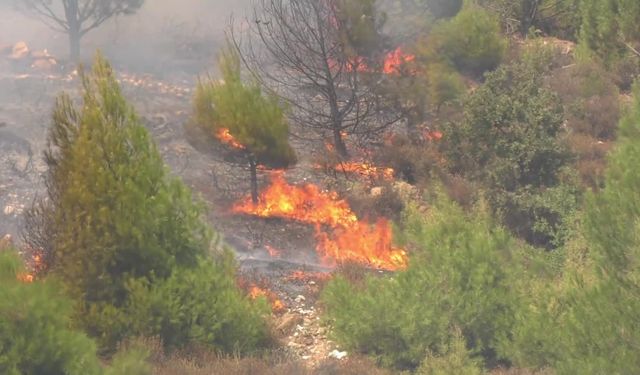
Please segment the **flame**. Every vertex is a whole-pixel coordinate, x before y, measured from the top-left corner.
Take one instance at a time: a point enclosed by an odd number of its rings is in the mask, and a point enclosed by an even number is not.
[[[322,256],[325,263],[334,265],[346,261],[353,261],[382,269],[393,270],[406,268],[408,261],[406,251],[392,246],[392,230],[388,220],[380,219],[373,225],[366,222],[358,222],[350,226],[335,228],[331,235],[321,230],[316,230],[316,237],[318,241],[317,248],[318,253]]]
[[[388,53],[385,58],[383,65],[383,73],[388,74],[392,74],[399,73],[402,66],[406,64],[415,60],[415,55],[409,54],[405,54],[402,50],[400,46],[393,51]]]
[[[284,310],[285,306],[283,302],[272,292],[268,290],[261,288],[254,284],[250,288],[248,294],[251,299],[254,300],[260,297],[264,297],[268,301],[270,302],[271,307],[274,312],[279,312]]]
[[[352,211],[347,202],[339,199],[336,192],[323,192],[316,185],[310,184],[299,186],[293,186],[287,183],[281,170],[272,175],[271,184],[267,189],[260,194],[258,204],[254,206],[249,197],[234,206],[231,211],[238,213],[243,213],[261,217],[276,217],[314,224],[325,224],[333,226],[350,224],[357,221],[357,216]]]
[[[22,282],[27,283],[32,283],[34,280],[34,276],[33,274],[25,273],[21,273],[17,275],[17,279]]]
[[[229,129],[225,128],[219,128],[216,134],[216,138],[222,142],[234,148],[240,149],[244,149],[245,148],[242,144],[237,141],[233,135],[231,135]]]
[[[338,164],[333,166],[332,169],[339,172],[358,174],[359,175],[368,178],[377,178],[387,180],[393,180],[395,172],[393,168],[385,168],[376,166],[369,163],[363,162],[342,162]]]
[[[386,54],[382,63],[382,68],[381,72],[388,75],[399,74],[404,65],[415,60],[415,55],[404,53],[401,47],[399,47],[394,50]],[[346,66],[346,70],[367,73],[375,72],[376,70],[367,65],[364,58],[358,56],[349,60],[349,62]],[[334,69],[337,64],[333,63],[330,63],[330,67]],[[409,72],[413,74],[413,70]]]
[[[423,134],[424,138],[428,141],[438,141],[443,138],[443,133],[439,131],[435,131],[426,130]]]
[[[232,207],[232,212],[249,214],[260,217],[279,217],[316,225],[317,251],[326,265],[333,266],[344,261],[353,261],[382,269],[393,270],[405,268],[407,264],[407,256],[403,250],[393,247],[391,226],[387,220],[380,220],[373,226],[367,222],[359,220],[346,201],[339,199],[336,192],[323,192],[315,185],[292,186],[287,183],[281,171],[272,176],[272,184],[260,195],[258,204],[254,206],[249,197]],[[333,229],[331,236],[324,231],[325,225]]]
[[[28,266],[29,272],[24,272],[17,275],[17,279],[22,282],[27,283],[33,283],[38,272],[40,272],[44,269],[44,265],[43,258],[41,254],[35,253],[28,262]]]
[[[268,245],[265,245],[265,247],[267,251],[271,257],[280,257],[281,253],[281,251],[272,247]]]

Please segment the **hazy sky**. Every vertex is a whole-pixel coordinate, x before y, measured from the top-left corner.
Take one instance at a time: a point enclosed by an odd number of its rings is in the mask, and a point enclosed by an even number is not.
[[[204,44],[220,39],[232,13],[242,17],[251,0],[146,0],[144,6],[137,14],[110,20],[98,29],[88,34],[83,41],[83,55],[91,55],[96,48],[100,48],[120,60],[130,60],[138,63],[146,59],[150,60],[164,58],[171,52],[175,55],[175,51],[168,51],[170,45],[186,41]],[[43,24],[12,9],[9,0],[0,0],[0,47],[10,45],[22,40],[35,49],[47,48],[53,55],[66,56],[68,49],[66,35],[52,31]]]

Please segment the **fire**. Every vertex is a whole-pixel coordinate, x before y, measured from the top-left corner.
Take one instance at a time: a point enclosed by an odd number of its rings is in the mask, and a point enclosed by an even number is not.
[[[415,60],[415,55],[405,54],[399,46],[398,48],[391,52],[386,55],[383,66],[383,73],[388,74],[392,74],[399,73],[400,68],[404,65]]]
[[[244,149],[245,148],[242,144],[237,141],[233,135],[231,135],[229,129],[225,128],[219,128],[216,134],[216,138],[222,142],[234,148],[240,149]]]
[[[280,257],[281,253],[281,251],[272,247],[273,246],[265,245],[265,247],[267,251],[271,257]]]
[[[17,275],[17,279],[22,282],[27,283],[32,283],[34,280],[34,276],[33,274],[25,273],[21,273]]]
[[[416,55],[404,53],[401,47],[399,47],[394,50],[386,54],[384,59],[382,62],[382,68],[381,72],[388,75],[400,73],[403,66],[408,63],[415,61]],[[357,56],[350,59],[345,69],[350,72],[353,71],[367,73],[376,72],[377,70],[368,65],[363,57]],[[338,64],[334,62],[329,62],[330,69],[335,70]]]
[[[435,131],[426,130],[423,134],[424,138],[428,141],[438,141],[443,138],[443,133],[439,131]]]
[[[28,262],[28,266],[29,272],[24,272],[17,275],[17,279],[22,282],[27,283],[33,283],[38,272],[41,272],[44,268],[43,258],[41,254],[35,253]]]
[[[387,180],[392,180],[394,176],[394,168],[385,168],[376,166],[369,163],[363,162],[342,162],[332,167],[336,171],[340,172],[357,174],[364,177],[373,179],[376,178]]]
[[[339,199],[336,192],[323,192],[315,185],[292,186],[287,183],[280,171],[272,176],[272,184],[260,195],[259,204],[254,206],[249,197],[232,208],[235,213],[243,213],[261,217],[279,217],[316,225],[317,251],[324,263],[332,266],[343,261],[356,261],[376,268],[392,270],[405,268],[407,264],[407,254],[402,250],[392,246],[392,230],[388,221],[382,219],[372,226],[367,222],[359,220],[346,201]],[[333,228],[331,236],[325,232],[325,227]]]
[[[392,245],[392,228],[387,220],[381,219],[374,225],[364,222],[358,222],[350,226],[334,228],[332,236],[321,230],[317,230],[316,237],[318,241],[317,248],[318,253],[322,256],[325,263],[332,264],[348,261],[353,261],[382,269],[394,270],[406,268],[408,260],[406,252]]]
[[[252,285],[249,290],[248,294],[250,298],[254,300],[260,297],[264,297],[268,301],[270,302],[271,307],[274,312],[279,312],[284,310],[285,306],[283,302],[272,292],[268,290],[259,287],[255,285]]]
[[[323,192],[316,185],[310,184],[299,186],[293,186],[287,183],[282,172],[273,173],[271,184],[259,197],[259,204],[254,206],[250,198],[246,199],[233,207],[232,212],[243,213],[261,217],[276,217],[314,224],[324,224],[332,226],[347,225],[357,221],[357,216],[352,211],[347,202],[338,198],[337,193],[333,192]]]

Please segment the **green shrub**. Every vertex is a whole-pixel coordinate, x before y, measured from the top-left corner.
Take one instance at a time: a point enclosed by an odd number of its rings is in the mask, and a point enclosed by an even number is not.
[[[0,336],[0,373],[9,375],[30,374],[44,374],[59,375],[76,374],[80,375],[91,374],[100,374],[100,364],[96,355],[96,346],[86,335],[72,329],[71,315],[72,311],[72,302],[61,294],[59,286],[52,281],[30,283],[18,280],[19,276],[26,272],[17,256],[8,250],[0,252]]]
[[[551,248],[561,245],[563,239],[557,235],[564,231],[563,226],[571,216],[577,205],[577,193],[571,175],[566,168],[572,157],[561,141],[563,134],[563,109],[556,95],[543,87],[543,64],[534,60],[501,67],[495,71],[487,74],[485,83],[472,93],[464,104],[464,118],[460,123],[447,125],[444,129],[443,147],[451,174],[461,174],[471,181],[479,183],[483,189],[494,214],[502,218],[504,225],[520,237],[537,246]]]
[[[431,36],[431,43],[434,43],[434,57],[445,58],[455,65],[460,70],[478,75],[495,68],[500,64],[507,46],[507,41],[501,34],[499,23],[490,13],[479,7],[467,4],[452,20],[444,21],[434,26]]]
[[[56,233],[49,240],[52,250],[51,273],[61,280],[68,294],[76,300],[75,320],[88,334],[98,340],[100,348],[104,353],[112,353],[119,342],[126,338],[147,333],[160,336],[170,346],[187,344],[185,339],[214,343],[221,338],[210,333],[223,332],[229,320],[247,328],[233,333],[253,334],[252,328],[264,324],[244,300],[240,302],[232,273],[233,265],[228,262],[207,269],[211,274],[203,271],[205,259],[215,247],[215,235],[206,223],[204,205],[194,202],[191,192],[180,180],[170,175],[149,134],[123,96],[109,64],[98,54],[91,74],[83,75],[83,105],[78,109],[67,95],[63,95],[57,100],[46,159],[49,169],[46,181],[49,202],[44,204],[42,228],[35,233]],[[148,311],[137,314],[130,310],[141,284],[152,291],[149,295],[162,300],[152,316]],[[158,326],[145,327],[153,316],[162,316],[165,321],[181,325],[178,332]],[[252,343],[260,341],[262,332],[255,337],[228,336],[229,342]],[[211,307],[216,314],[207,316],[206,330],[197,318]],[[192,280],[197,276],[216,283],[202,286],[200,280]],[[198,283],[198,290],[189,289],[189,283]],[[193,300],[183,300],[180,294],[193,296]],[[232,350],[231,344],[220,349]],[[210,300],[210,304],[203,307],[202,302]]]
[[[516,290],[527,274],[519,267],[517,245],[507,232],[497,227],[484,215],[466,216],[461,209],[450,204],[431,209],[426,219],[415,212],[409,215],[402,237],[407,244],[415,248],[408,269],[389,277],[367,279],[364,286],[352,286],[345,278],[338,277],[327,285],[322,297],[327,309],[327,317],[332,325],[335,339],[348,350],[364,353],[375,357],[385,365],[397,368],[416,368],[424,358],[425,354],[430,351],[436,356],[444,355],[443,349],[452,345],[452,331],[458,326],[472,353],[480,355],[489,360],[496,360],[499,337],[508,334],[518,301]]]
[[[129,314],[136,317],[137,326],[134,330],[147,337],[161,337],[164,345],[168,350],[196,345],[227,353],[245,353],[254,351],[268,343],[268,331],[264,317],[268,314],[269,308],[264,303],[254,304],[235,286],[234,268],[230,253],[222,259],[217,261],[201,260],[196,268],[178,269],[168,279],[155,282],[151,284],[139,281],[133,282],[128,286],[130,293],[130,303],[127,310]]]
[[[417,375],[449,375],[453,374],[460,375],[480,375],[484,374],[482,362],[472,357],[466,346],[465,341],[460,332],[456,330],[450,342],[446,344],[439,351],[442,355],[435,355],[429,352],[416,372]]]
[[[517,364],[541,367],[549,365],[559,374],[635,374],[640,372],[640,360],[637,354],[640,337],[637,328],[637,312],[640,307],[640,277],[638,265],[640,258],[640,225],[640,174],[636,167],[640,160],[640,88],[636,88],[636,100],[630,113],[620,123],[619,142],[609,159],[609,167],[606,173],[605,187],[599,192],[589,195],[578,235],[584,236],[581,266],[576,267],[568,261],[561,289],[549,284],[547,293],[534,293],[542,297],[528,304],[528,308],[519,314],[513,330],[510,358]]]

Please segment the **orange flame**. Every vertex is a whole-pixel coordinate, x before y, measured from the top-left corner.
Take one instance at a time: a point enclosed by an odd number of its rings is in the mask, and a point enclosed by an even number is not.
[[[37,253],[32,256],[30,261],[28,261],[28,269],[32,271],[28,272],[24,272],[17,275],[17,279],[22,282],[27,283],[33,283],[38,272],[43,271],[44,267],[42,255]]]
[[[283,302],[272,292],[268,290],[259,287],[255,285],[252,285],[249,290],[248,296],[253,300],[254,300],[260,297],[264,297],[268,301],[270,302],[271,307],[274,312],[279,312],[284,310],[285,306]]]
[[[359,262],[373,267],[390,270],[405,268],[407,264],[407,256],[403,250],[393,247],[391,226],[387,220],[381,220],[373,226],[359,220],[346,201],[340,200],[335,192],[322,192],[316,185],[308,184],[300,187],[289,185],[280,171],[272,177],[272,183],[260,196],[258,205],[253,205],[249,197],[232,208],[233,212],[249,214],[260,217],[279,217],[316,225],[317,250],[325,264],[332,266],[340,262],[351,261]],[[333,234],[329,235],[323,231],[323,226],[333,227]]]
[[[271,257],[278,257],[281,255],[281,251],[272,247],[273,246],[265,245],[265,247],[267,251]]]
[[[34,276],[33,274],[25,273],[21,273],[17,275],[17,279],[22,282],[27,283],[32,283],[34,280]]]
[[[387,54],[384,61],[383,68],[383,73],[388,74],[392,74],[399,73],[402,66],[406,64],[415,60],[415,55],[405,54],[399,46],[397,49]]]
[[[389,75],[400,73],[403,66],[415,60],[415,55],[411,54],[407,54],[403,52],[401,46],[386,54],[383,62],[382,63],[382,73]],[[375,72],[376,70],[367,65],[363,58],[358,56],[350,60],[350,62],[347,66],[347,71],[354,71],[367,73],[368,72]]]
[[[392,243],[392,228],[387,220],[381,219],[373,226],[366,222],[358,222],[350,226],[335,228],[332,235],[317,229],[316,236],[318,241],[317,248],[318,253],[322,256],[325,263],[334,265],[346,261],[353,261],[382,269],[393,270],[406,268],[408,261],[407,255],[404,250],[394,247]]]
[[[246,147],[245,146],[238,142],[232,134],[231,136],[229,129],[225,128],[220,128],[216,133],[216,138],[221,141],[221,142],[230,146],[234,148],[240,149],[244,149]]]
[[[345,225],[356,222],[357,218],[346,201],[340,200],[335,192],[323,192],[315,185],[309,184],[298,187],[290,185],[285,180],[282,171],[273,174],[271,184],[267,189],[260,194],[259,204],[254,206],[250,198],[244,200],[233,207],[232,212],[243,213],[261,217],[276,217],[295,220],[311,224]]]

